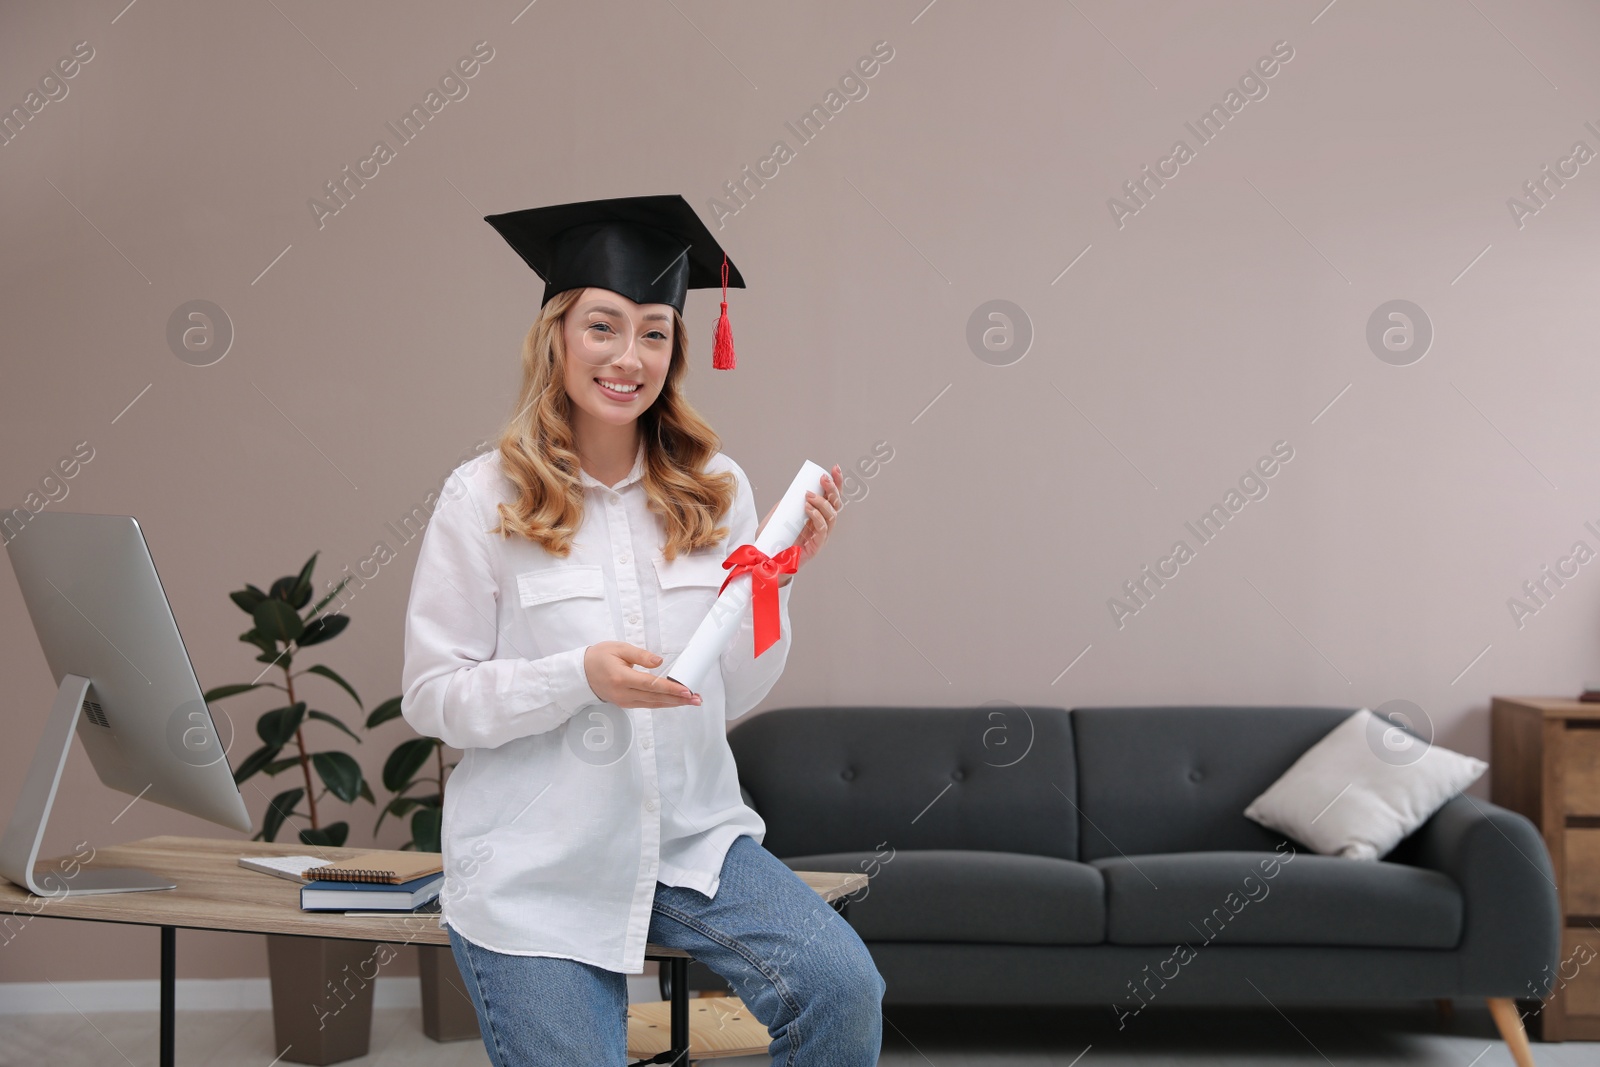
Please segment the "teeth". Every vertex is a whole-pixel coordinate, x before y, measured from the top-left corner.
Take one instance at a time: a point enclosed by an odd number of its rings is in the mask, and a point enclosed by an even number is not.
[[[637,383],[625,386],[616,383],[600,382],[604,387],[620,393],[630,393],[636,391],[639,387]]]

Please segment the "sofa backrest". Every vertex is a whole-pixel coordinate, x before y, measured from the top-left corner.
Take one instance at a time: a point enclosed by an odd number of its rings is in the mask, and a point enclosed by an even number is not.
[[[880,849],[959,849],[1014,852],[1077,859],[1079,824],[1072,806],[1078,796],[1072,727],[1065,708],[996,704],[973,707],[801,707],[774,709],[740,721],[727,735],[742,783],[768,827],[763,846],[779,857]]]
[[[1111,856],[1190,851],[1270,850],[1286,839],[1245,817],[1242,811],[1304,753],[1356,709],[1320,707],[1160,706],[1077,708],[1071,714],[1079,766],[1080,856],[1085,861]]]

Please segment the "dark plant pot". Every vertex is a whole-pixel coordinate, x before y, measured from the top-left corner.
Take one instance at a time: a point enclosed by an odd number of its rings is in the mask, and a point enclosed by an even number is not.
[[[375,981],[380,967],[395,955],[393,947],[381,942],[267,934],[267,939],[274,1022],[275,1051],[283,1061],[323,1066],[366,1055],[369,1050]]]
[[[476,1013],[450,947],[437,945],[418,945],[423,1027],[425,1034],[437,1043],[481,1038],[481,1034]]]

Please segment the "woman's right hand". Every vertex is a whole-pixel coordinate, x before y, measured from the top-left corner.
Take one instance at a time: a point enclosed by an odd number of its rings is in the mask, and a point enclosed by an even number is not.
[[[602,700],[623,708],[662,708],[686,705],[700,706],[701,698],[677,682],[636,669],[633,663],[648,668],[657,666],[663,661],[660,655],[625,642],[603,641],[586,647],[583,663],[587,679],[593,692]]]

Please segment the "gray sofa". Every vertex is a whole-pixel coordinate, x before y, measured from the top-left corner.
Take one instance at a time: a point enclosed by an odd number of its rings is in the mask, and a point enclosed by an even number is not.
[[[866,871],[870,884],[849,903],[846,916],[870,948],[893,1004],[1105,1004],[1124,1019],[1147,1005],[1367,1002],[1394,998],[1528,998],[1559,962],[1558,904],[1548,852],[1528,819],[1484,801],[1459,794],[1382,861],[1362,862],[1317,855],[1242,816],[1247,804],[1354,709],[1318,707],[1111,707],[1066,709],[995,704],[973,708],[828,707],[776,709],[739,722],[728,735],[747,800],[766,821],[765,846],[794,869]]]

